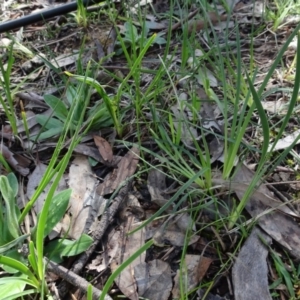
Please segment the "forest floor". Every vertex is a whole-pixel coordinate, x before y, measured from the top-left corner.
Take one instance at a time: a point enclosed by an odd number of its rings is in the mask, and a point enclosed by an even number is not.
[[[77,11],[1,34],[0,39],[1,168],[0,187],[2,198],[0,205],[0,281],[1,299],[113,299],[219,299],[300,299],[299,163],[300,122],[299,118],[300,54],[298,40],[300,5],[290,0],[254,1],[221,0],[217,1],[160,1],[113,2],[105,1],[85,9],[79,0]],[[1,4],[0,15],[3,22],[63,5],[61,3],[31,2],[16,0]]]

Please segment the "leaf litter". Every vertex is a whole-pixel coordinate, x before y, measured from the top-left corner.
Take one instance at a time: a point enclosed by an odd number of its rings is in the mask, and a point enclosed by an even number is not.
[[[184,288],[187,294],[195,290],[201,300],[204,293],[208,299],[272,299],[269,289],[268,269],[275,269],[268,260],[268,247],[272,247],[282,255],[287,252],[292,258],[300,259],[299,214],[295,207],[297,199],[283,204],[263,181],[257,186],[248,201],[242,215],[248,235],[240,249],[237,242],[239,226],[228,232],[226,226],[228,214],[235,208],[234,200],[241,200],[256,173],[249,170],[250,163],[237,164],[235,175],[228,181],[216,175],[212,180],[215,195],[210,193],[201,195],[198,187],[190,199],[199,203],[202,196],[207,199],[196,220],[187,202],[177,198],[159,217],[154,214],[165,206],[186,181],[183,173],[179,176],[168,174],[167,153],[162,154],[150,136],[140,136],[145,144],[137,146],[138,140],[135,135],[132,114],[128,109],[124,115],[129,124],[125,129],[128,141],[110,141],[110,135],[114,135],[110,119],[104,116],[100,128],[91,130],[76,147],[68,171],[57,189],[57,193],[69,186],[72,190],[67,213],[48,238],[53,239],[67,235],[68,238],[77,239],[84,233],[89,233],[95,240],[87,252],[92,252],[94,256],[81,272],[101,277],[101,283],[105,282],[109,272],[113,272],[149,239],[153,239],[154,245],[148,253],[143,253],[119,274],[114,281],[119,293],[131,299],[142,297],[150,299],[181,298],[180,280],[186,280]],[[89,42],[82,54],[79,50],[82,33],[66,23],[52,41],[41,39],[43,30],[35,26],[37,32],[19,31],[14,48],[15,53],[24,57],[19,61],[21,68],[15,67],[11,80],[11,88],[20,83],[20,74],[27,74],[27,81],[23,83],[23,91],[16,94],[25,105],[26,121],[18,121],[18,132],[21,142],[17,152],[12,146],[11,135],[2,146],[1,154],[16,173],[28,178],[26,198],[31,199],[45,171],[60,132],[63,110],[67,113],[68,89],[58,78],[58,74],[52,71],[53,67],[74,72],[78,69],[78,59],[86,67],[91,60],[103,62],[98,79],[104,81],[111,93],[116,93],[118,84],[129,73],[127,62],[112,55],[120,40],[115,29],[104,24],[99,31],[97,26],[91,26],[87,32]],[[196,49],[187,60],[187,72],[181,73],[183,58],[181,51],[175,49],[173,54],[166,59],[166,70],[178,85],[162,92],[160,96],[164,101],[159,108],[167,108],[172,116],[174,134],[181,134],[179,143],[185,150],[181,153],[187,161],[198,152],[186,156],[187,151],[196,151],[195,141],[207,140],[210,157],[210,163],[215,174],[224,160],[224,121],[221,114],[222,108],[216,104],[223,92],[219,75],[207,59],[211,50],[208,45],[212,35],[216,38],[220,47],[233,44],[237,37],[232,29],[238,24],[243,41],[242,53],[249,52],[248,27],[259,27],[265,14],[265,8],[262,2],[250,3],[246,1],[226,1],[231,13],[221,5],[215,6],[215,11],[199,16],[199,9],[181,9],[187,17],[171,25],[159,14],[168,12],[170,8],[168,1],[154,1],[144,25],[138,18],[134,19],[135,43],[141,40],[141,30],[145,25],[149,32],[158,32],[160,39],[152,51],[159,54],[170,25],[173,36],[182,29],[200,39],[204,45],[201,49]],[[267,86],[263,99],[263,105],[273,121],[274,115],[284,113],[291,92],[287,75],[277,68],[277,74]],[[262,66],[255,82],[256,88],[284,39],[274,39],[274,34],[268,29],[253,41],[258,64]],[[298,130],[292,130],[286,137],[279,140],[273,152],[286,149],[299,137]],[[161,63],[155,54],[150,54],[141,64],[144,69],[158,69]],[[49,185],[34,204],[34,212],[37,216],[43,207],[45,196],[49,190]],[[235,246],[238,251],[231,265],[231,275],[222,270],[222,260],[232,258]],[[132,94],[129,88],[121,98],[120,105],[131,107]],[[141,87],[146,89],[155,77],[151,74],[142,74]],[[59,109],[54,104],[49,111],[49,99],[54,96],[65,104]],[[13,17],[13,11],[31,11],[36,6],[29,5],[16,7],[8,13]],[[128,38],[128,24],[117,24],[122,38]],[[289,21],[280,28],[280,38],[292,29]],[[24,40],[29,46],[32,42],[38,51],[37,57],[28,52]],[[196,109],[192,109],[194,93],[198,95],[201,105]],[[120,203],[110,217],[107,213],[117,199]],[[49,131],[46,139],[38,138],[45,125]],[[214,223],[217,219],[222,221],[224,228],[218,232]],[[149,2],[135,6],[135,11],[148,8]],[[220,279],[231,277],[233,289]],[[101,99],[97,99],[93,108],[101,110]],[[3,37],[1,43],[7,46],[13,41]],[[98,225],[109,219],[103,227],[108,231],[103,233]],[[183,247],[187,247],[187,252],[179,264]],[[287,61],[293,53],[292,45],[286,54]],[[143,110],[148,118],[152,103]],[[154,216],[153,220],[143,228],[141,224]],[[127,181],[136,175],[132,188]],[[141,162],[149,163],[145,174]],[[206,290],[207,282],[212,282],[212,288]],[[143,152],[145,145],[149,146],[150,152]],[[242,59],[246,62],[250,59],[245,54]],[[282,299],[287,299],[285,293],[280,293]],[[67,148],[72,137],[63,146]],[[117,198],[118,192],[123,196],[121,200]],[[52,50],[50,56],[45,46]],[[125,142],[129,141],[135,146],[129,146]],[[165,158],[148,154],[152,152]],[[51,20],[49,26],[57,26]],[[300,191],[294,183],[295,191]],[[189,163],[196,168],[194,161]],[[34,85],[31,81],[40,81]]]
[[[239,300],[256,299],[272,299],[269,289],[268,278],[268,269],[267,260],[268,250],[267,246],[271,243],[271,238],[258,228],[256,226],[252,231],[250,236],[248,237],[237,258],[232,270],[235,299]],[[252,289],[254,285],[256,289]],[[252,283],[254,279],[256,282]]]

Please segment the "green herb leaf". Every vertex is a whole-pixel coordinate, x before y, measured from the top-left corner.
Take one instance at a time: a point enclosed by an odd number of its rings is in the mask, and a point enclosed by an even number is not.
[[[38,142],[39,141],[50,138],[57,135],[61,134],[62,130],[62,128],[54,128],[50,129],[38,135]],[[35,135],[30,137],[31,140],[35,140],[37,136],[37,135]]]
[[[13,237],[14,238],[18,238],[20,233],[17,215],[16,212],[16,203],[15,199],[14,192],[10,186],[8,179],[4,176],[0,176],[0,189],[4,200],[6,205],[6,212],[7,220],[6,218],[7,224],[6,223],[8,230]]]
[[[57,223],[61,220],[64,215],[69,203],[70,196],[72,191],[71,189],[68,189],[61,192],[54,196],[52,200],[49,208],[49,212],[47,218],[44,234],[45,237],[49,234]]]
[[[15,197],[17,196],[18,192],[18,181],[14,173],[10,173],[6,176],[9,182],[9,184],[12,189],[14,196]]]
[[[45,102],[52,108],[55,116],[61,120],[64,121],[66,120],[68,114],[68,110],[62,100],[52,95],[45,95],[44,98]]]
[[[89,248],[93,241],[93,239],[84,233],[78,240],[74,241],[69,240],[65,239],[63,240],[61,239],[50,242],[45,248],[45,252],[47,256],[47,257],[51,257],[51,260],[57,263],[59,263],[63,261],[63,256],[74,256],[79,254],[85,251]]]
[[[54,118],[50,118],[47,116],[41,115],[37,115],[36,118],[37,122],[42,126],[47,129],[57,128],[61,128],[62,129],[64,125],[60,120]]]

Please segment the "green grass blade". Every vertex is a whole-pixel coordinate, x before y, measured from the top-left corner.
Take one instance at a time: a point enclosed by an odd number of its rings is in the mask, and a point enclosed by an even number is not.
[[[23,274],[27,275],[30,280],[31,280],[35,287],[39,288],[40,287],[40,283],[39,282],[34,275],[27,266],[20,262],[12,258],[11,258],[4,256],[0,256],[0,264],[4,264],[4,265],[8,266],[17,270]]]
[[[20,236],[15,239],[12,241],[6,244],[0,246],[0,254],[1,254],[11,249],[20,244],[30,236],[29,234],[25,234],[25,235]]]

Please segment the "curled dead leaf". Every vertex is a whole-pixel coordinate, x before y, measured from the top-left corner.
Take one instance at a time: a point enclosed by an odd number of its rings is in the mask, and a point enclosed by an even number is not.
[[[111,147],[109,143],[103,138],[99,136],[95,135],[93,136],[95,144],[98,148],[100,154],[105,162],[109,165],[112,163],[113,159],[113,152]]]

